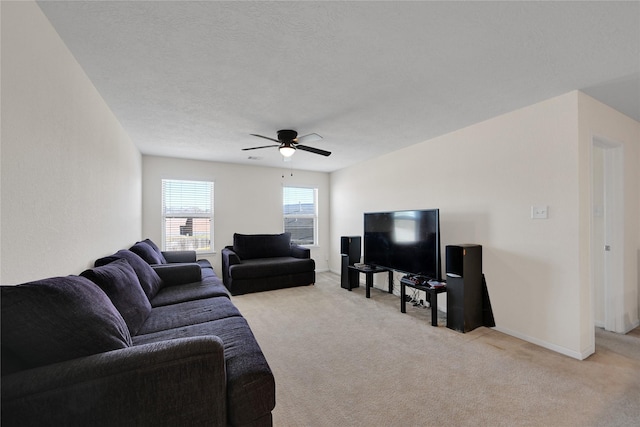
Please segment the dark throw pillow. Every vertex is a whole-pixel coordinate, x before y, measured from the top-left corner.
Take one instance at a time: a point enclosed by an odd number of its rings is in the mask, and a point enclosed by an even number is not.
[[[166,260],[160,251],[154,243],[147,239],[146,241],[136,242],[129,250],[135,253],[141,257],[145,261],[150,264],[167,264]]]
[[[159,247],[151,240],[147,238],[141,242],[145,243],[153,248],[156,253],[157,253],[163,264],[166,264],[167,262]]]
[[[242,259],[249,259],[275,257],[290,256],[291,236],[290,232],[286,232],[281,234],[261,234],[247,235],[235,233],[233,239],[233,250]]]
[[[120,259],[104,266],[98,267],[84,271],[81,276],[88,278],[97,285],[105,292],[124,319],[132,336],[136,334],[151,312],[151,305],[144,291],[134,270],[126,259]]]
[[[157,293],[162,285],[161,279],[151,266],[136,254],[128,250],[123,249],[112,255],[98,259],[94,264],[96,268],[110,263],[119,259],[126,259],[134,270],[147,297],[150,301]]]
[[[27,368],[41,366],[132,346],[128,328],[123,318],[104,292],[96,285],[86,278],[78,276],[67,276],[50,278],[14,286],[0,286],[1,306],[1,324],[2,346],[7,348],[20,359]]]

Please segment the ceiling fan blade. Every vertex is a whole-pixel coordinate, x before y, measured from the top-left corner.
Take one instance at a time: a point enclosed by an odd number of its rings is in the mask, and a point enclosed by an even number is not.
[[[266,148],[274,147],[278,147],[281,145],[279,144],[275,145],[259,146],[258,147],[244,148],[242,149],[243,151],[259,149]]]
[[[316,154],[322,155],[324,156],[328,156],[332,153],[331,152],[319,149],[298,144],[294,147],[298,149]]]
[[[269,137],[261,135],[255,134],[251,134],[249,135],[255,136],[261,138],[267,139],[275,142],[280,143],[280,141],[276,139]]]
[[[322,136],[316,133],[312,133],[297,138],[293,141],[298,144],[303,143],[307,143],[317,141],[323,139]]]

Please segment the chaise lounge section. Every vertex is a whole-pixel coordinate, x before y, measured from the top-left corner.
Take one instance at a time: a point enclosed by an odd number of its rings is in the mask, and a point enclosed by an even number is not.
[[[236,295],[299,286],[315,284],[315,262],[310,256],[310,249],[291,243],[291,234],[287,232],[280,234],[260,234],[248,235],[235,233],[233,239],[233,246],[227,246],[222,251],[223,283],[232,295]]]

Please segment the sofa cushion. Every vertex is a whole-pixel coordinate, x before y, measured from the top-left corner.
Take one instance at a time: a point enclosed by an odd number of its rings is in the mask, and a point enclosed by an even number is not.
[[[164,258],[164,256],[162,253],[162,252],[158,246],[151,240],[147,238],[148,239],[144,239],[142,242],[147,244],[148,245],[162,258]],[[165,259],[163,263],[167,263]]]
[[[121,314],[125,321],[129,329],[131,335],[135,335],[151,312],[151,305],[147,297],[142,288],[138,278],[134,270],[126,259],[119,259],[109,264],[84,271],[81,275],[89,279],[100,287],[107,295]]]
[[[191,263],[157,264],[152,266],[154,270],[162,280],[163,284],[163,287],[172,286],[199,281],[202,279],[201,268],[199,264],[195,262]]]
[[[146,334],[183,327],[195,324],[207,322],[224,318],[241,316],[239,311],[227,296],[187,301],[160,307],[154,307],[149,316],[138,332],[138,335]]]
[[[153,243],[149,244],[150,241],[147,239],[146,241],[136,242],[129,250],[135,253],[139,256],[145,261],[149,264],[166,264],[166,260],[160,251],[153,248],[158,248]]]
[[[161,331],[147,335],[139,335],[133,338],[134,345],[139,345],[163,341],[171,339],[210,335],[218,336],[223,341],[227,379],[227,399],[228,425],[261,425],[253,422],[270,413],[275,406],[275,384],[274,377],[265,357],[246,320],[242,317],[229,317],[219,320],[192,325],[177,329]]]
[[[196,250],[172,250],[170,251],[165,251],[161,253],[165,260],[167,264],[178,263],[192,263],[196,262]]]
[[[290,255],[291,239],[291,234],[287,232],[280,234],[259,234],[247,235],[235,233],[233,240],[233,251],[242,259],[248,259],[289,256]]]
[[[230,294],[220,279],[211,277],[196,282],[184,284],[176,286],[169,286],[163,287],[151,301],[152,308],[194,300],[223,296],[228,298]]]
[[[131,337],[124,319],[104,292],[90,280],[79,276],[68,276],[49,278],[14,286],[0,286],[1,306],[1,329],[3,351],[5,346],[24,362],[24,367],[36,367],[131,346]]]
[[[112,255],[96,260],[94,266],[99,267],[108,264],[119,259],[126,259],[137,274],[138,278],[143,289],[149,300],[151,300],[162,286],[162,282],[160,278],[150,265],[136,254],[128,250],[120,250]]]

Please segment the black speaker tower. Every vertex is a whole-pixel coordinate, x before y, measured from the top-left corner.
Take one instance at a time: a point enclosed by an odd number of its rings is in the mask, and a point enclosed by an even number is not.
[[[461,245],[446,245],[447,306],[447,327],[461,332],[467,332],[484,325],[483,316],[483,285],[482,262],[482,246],[474,244],[465,244]]]
[[[361,250],[361,236],[341,236],[341,287],[350,290],[359,286],[359,275],[358,271],[348,269],[348,267],[360,262]]]

